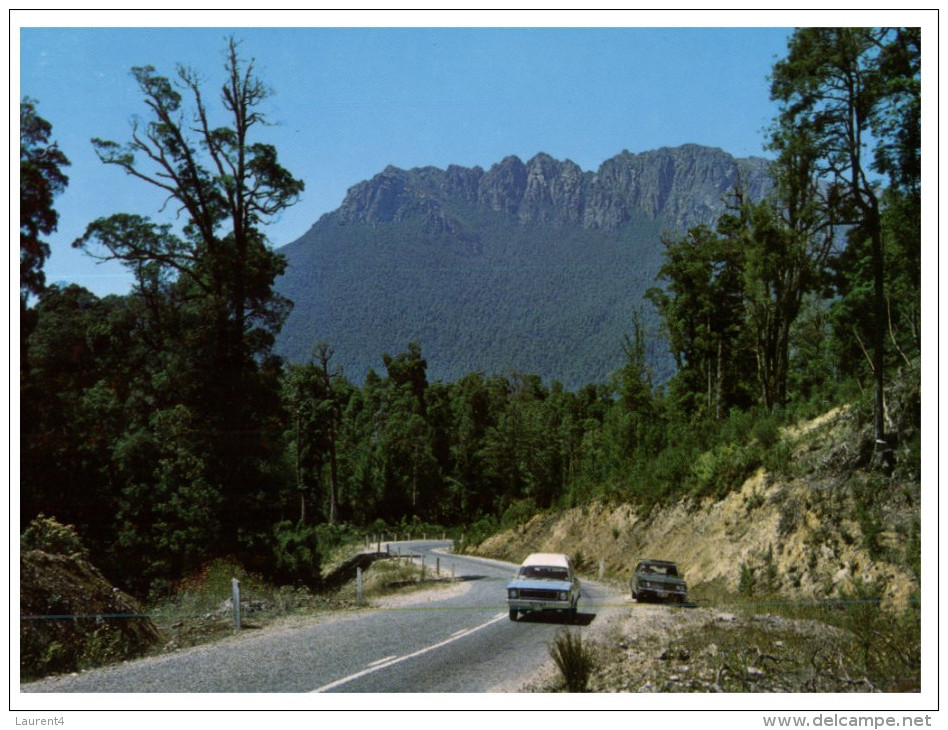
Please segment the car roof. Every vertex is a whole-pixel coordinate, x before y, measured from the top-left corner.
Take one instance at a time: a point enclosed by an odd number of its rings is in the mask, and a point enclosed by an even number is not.
[[[569,560],[567,556],[563,554],[547,553],[533,553],[523,561],[522,566],[535,565],[553,567],[569,567]]]

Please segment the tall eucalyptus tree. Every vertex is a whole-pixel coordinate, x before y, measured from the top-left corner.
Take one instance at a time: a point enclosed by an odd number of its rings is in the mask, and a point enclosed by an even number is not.
[[[259,506],[266,501],[266,470],[277,461],[279,403],[277,369],[270,358],[271,346],[290,306],[272,291],[275,278],[284,270],[285,260],[268,246],[263,228],[271,218],[296,202],[304,186],[279,163],[274,146],[256,140],[267,119],[260,107],[271,93],[255,73],[254,63],[240,57],[237,41],[231,37],[226,48],[223,83],[219,91],[219,110],[205,98],[201,76],[195,70],[179,65],[173,78],[161,77],[152,66],[135,67],[132,72],[143,96],[147,116],[133,120],[130,141],[124,144],[98,138],[92,142],[102,162],[119,167],[135,179],[162,191],[179,214],[180,229],[137,215],[120,214],[94,221],[73,245],[86,248],[96,257],[121,261],[137,274],[135,294],[164,304],[154,310],[178,322],[174,338],[162,337],[155,321],[151,322],[156,349],[177,349],[181,354],[174,371],[154,374],[156,404],[167,409],[185,406],[191,415],[188,445],[203,473],[186,478],[212,485],[222,493],[222,549],[234,549],[262,513]],[[174,395],[164,386],[177,383]]]
[[[882,187],[882,174],[904,173],[911,177],[918,165],[920,92],[920,35],[916,29],[890,28],[802,28],[795,31],[788,44],[788,55],[773,66],[771,97],[781,104],[773,136],[775,149],[782,152],[792,146],[809,145],[819,181],[825,186],[824,213],[829,220],[850,226],[850,246],[869,245],[870,317],[866,323],[874,388],[874,436],[879,447],[886,448],[884,390],[887,316]]]

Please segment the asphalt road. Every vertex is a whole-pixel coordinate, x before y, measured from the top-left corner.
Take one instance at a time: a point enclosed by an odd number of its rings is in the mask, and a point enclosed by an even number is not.
[[[278,630],[246,631],[225,641],[65,677],[52,678],[20,686],[23,692],[195,693],[328,692],[395,693],[516,691],[523,681],[550,660],[549,646],[557,631],[565,627],[581,632],[602,618],[620,598],[601,586],[583,579],[577,621],[569,626],[565,617],[528,615],[513,623],[508,618],[505,587],[516,565],[445,554],[449,542],[393,542],[392,549],[425,557],[426,566],[433,567],[440,556],[442,572],[452,570],[466,590],[419,595],[417,601],[399,607],[361,610]]]

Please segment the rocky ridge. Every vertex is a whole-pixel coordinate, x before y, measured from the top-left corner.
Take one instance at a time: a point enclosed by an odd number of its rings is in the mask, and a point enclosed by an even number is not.
[[[720,150],[693,144],[634,154],[626,151],[602,163],[597,172],[585,172],[571,160],[561,161],[541,152],[525,163],[513,155],[485,170],[481,167],[467,168],[451,165],[445,171],[432,166],[405,170],[390,166],[377,175],[350,188],[339,210],[326,215],[341,225],[364,224],[373,226],[406,220],[419,215],[448,232],[456,230],[457,221],[446,219],[446,210],[458,203],[472,204],[509,215],[524,225],[579,225],[585,228],[614,230],[641,213],[653,220],[661,218],[671,227],[682,230],[700,224],[712,224],[722,211],[722,199],[739,184],[754,198],[760,198],[769,188],[768,161],[762,158],[737,159]]]

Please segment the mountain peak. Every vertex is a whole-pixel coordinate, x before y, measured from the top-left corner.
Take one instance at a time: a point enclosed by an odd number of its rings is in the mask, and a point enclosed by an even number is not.
[[[754,193],[761,194],[769,184],[765,159],[738,160],[720,149],[690,144],[637,153],[626,150],[603,162],[595,173],[585,172],[570,160],[561,161],[542,151],[525,163],[515,155],[507,156],[487,170],[450,165],[445,171],[433,166],[406,170],[390,165],[374,177],[351,188],[338,212],[339,222],[377,225],[407,218],[423,209],[444,208],[461,201],[511,216],[524,225],[577,223],[587,228],[613,230],[640,213],[676,228],[713,223],[721,209],[722,198],[740,181]]]
[[[390,165],[376,175],[351,187],[341,207],[321,218],[302,238],[282,249],[289,265],[275,287],[296,305],[276,343],[279,352],[293,360],[305,359],[315,340],[331,341],[347,375],[358,382],[385,352],[396,352],[414,340],[421,343],[432,379],[454,379],[475,371],[494,373],[518,371],[561,380],[568,387],[603,381],[623,363],[622,338],[629,333],[633,309],[655,316],[641,301],[662,263],[662,231],[682,231],[701,223],[712,225],[724,210],[724,198],[739,180],[755,199],[770,186],[765,159],[737,160],[721,150],[691,144],[632,154],[628,149],[603,162],[595,172],[584,171],[575,163],[540,151],[526,162],[511,154],[486,169],[457,166],[403,169]],[[655,344],[649,357],[658,379],[669,374],[669,357]]]

